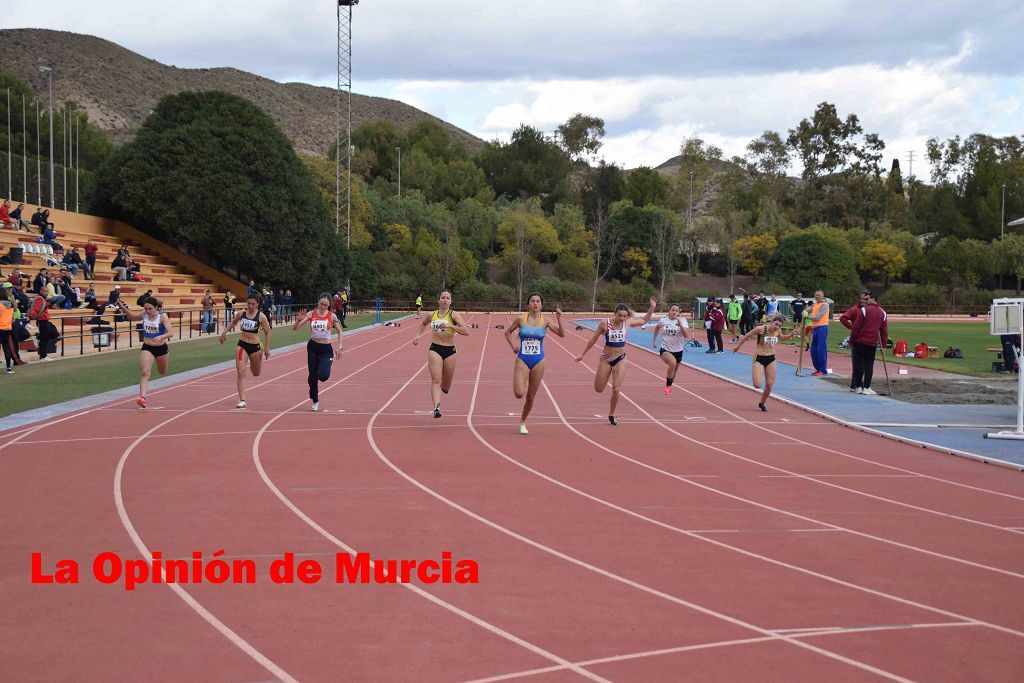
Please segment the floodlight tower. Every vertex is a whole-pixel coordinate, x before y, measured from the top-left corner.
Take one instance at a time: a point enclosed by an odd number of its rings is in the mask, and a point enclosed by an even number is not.
[[[351,237],[351,167],[352,147],[351,143],[352,101],[351,77],[352,67],[352,8],[360,0],[337,0],[337,78],[336,101],[336,228],[340,234],[343,219],[346,236],[346,247],[350,249]],[[345,137],[346,151],[344,166],[342,162],[341,150],[342,110],[342,92],[344,88],[346,96],[345,117]]]

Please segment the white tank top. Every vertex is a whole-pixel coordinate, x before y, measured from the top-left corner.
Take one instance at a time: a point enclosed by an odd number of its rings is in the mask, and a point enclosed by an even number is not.
[[[682,330],[689,327],[686,319],[680,317],[673,321],[667,315],[660,319],[659,324],[661,327],[661,348],[674,353],[684,351],[685,341]]]
[[[319,342],[331,342],[332,319],[332,314],[329,310],[323,317],[319,315],[318,311],[314,310],[311,315],[310,323],[311,333],[311,340]]]

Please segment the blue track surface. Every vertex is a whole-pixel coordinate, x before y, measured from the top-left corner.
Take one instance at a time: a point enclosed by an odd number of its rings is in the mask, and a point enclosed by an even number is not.
[[[788,399],[814,411],[824,413],[844,421],[904,438],[917,440],[944,449],[972,454],[978,457],[1004,461],[1024,467],[1024,442],[983,438],[986,433],[1011,428],[1016,422],[1016,407],[1011,405],[926,405],[906,403],[882,396],[867,397],[849,392],[847,388],[809,376],[796,377],[794,368],[784,365],[778,373],[772,396]],[[724,354],[706,354],[707,345],[701,330],[697,330],[697,337],[705,345],[700,349],[688,347],[683,362],[749,386],[751,381],[750,355],[732,353],[728,348]],[[651,354],[652,330],[635,328],[628,331],[628,342]],[[597,320],[576,320],[579,324],[592,330],[596,328]],[[937,427],[933,425],[958,425],[958,427]],[[884,426],[898,424],[911,426]]]

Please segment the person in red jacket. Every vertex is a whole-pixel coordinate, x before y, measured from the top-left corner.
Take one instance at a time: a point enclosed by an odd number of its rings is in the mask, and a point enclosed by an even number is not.
[[[853,365],[853,378],[851,384],[851,390],[864,395],[876,395],[875,391],[870,388],[872,380],[876,349],[879,344],[886,348],[888,341],[887,314],[879,305],[875,296],[869,292],[863,292],[859,313],[854,320],[851,333],[851,345]]]
[[[852,330],[855,322],[861,315],[861,307],[867,304],[867,292],[863,291],[859,294],[858,303],[840,315],[839,322],[848,329]],[[851,374],[850,383],[850,391],[856,393],[860,393],[861,385],[858,383],[861,376],[858,372],[859,365],[859,361],[856,356],[853,359],[854,370]],[[852,335],[849,337],[850,343],[851,354],[853,354],[853,340]]]
[[[722,333],[725,328],[726,318],[724,311],[722,309],[720,300],[713,299],[709,299],[705,313],[705,325],[707,332],[709,347],[707,353],[724,353]]]

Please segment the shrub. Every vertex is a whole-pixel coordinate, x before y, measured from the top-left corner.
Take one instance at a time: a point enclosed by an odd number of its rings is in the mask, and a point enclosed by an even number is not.
[[[603,306],[610,307],[620,303],[626,303],[637,310],[646,310],[648,305],[648,299],[656,294],[655,287],[645,280],[634,278],[627,286],[613,279],[613,283],[598,293],[597,302]]]
[[[578,308],[589,303],[589,292],[579,284],[562,280],[558,278],[549,276],[536,279],[530,285],[529,292],[539,292],[552,309],[557,305],[568,310]]]

